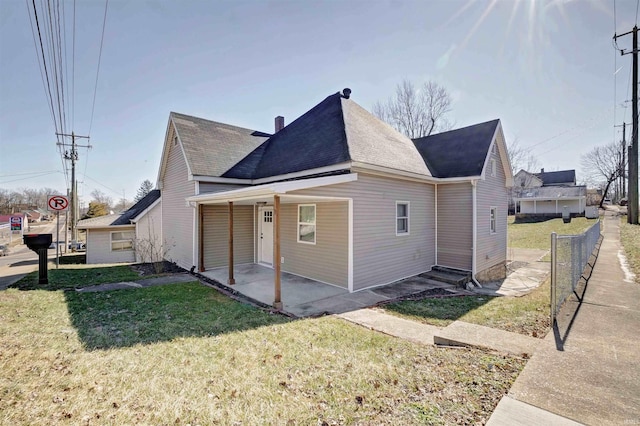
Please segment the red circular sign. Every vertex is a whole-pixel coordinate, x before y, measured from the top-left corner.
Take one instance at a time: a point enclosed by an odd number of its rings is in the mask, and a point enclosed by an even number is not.
[[[48,205],[51,210],[57,210],[55,211],[63,210],[67,209],[69,202],[67,198],[63,196],[51,196],[48,201]]]

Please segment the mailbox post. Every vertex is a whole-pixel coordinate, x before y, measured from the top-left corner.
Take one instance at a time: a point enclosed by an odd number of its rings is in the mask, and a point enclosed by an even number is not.
[[[48,248],[52,242],[52,234],[23,234],[23,240],[27,247],[38,254],[39,260],[39,284],[48,284],[48,273],[47,260]]]

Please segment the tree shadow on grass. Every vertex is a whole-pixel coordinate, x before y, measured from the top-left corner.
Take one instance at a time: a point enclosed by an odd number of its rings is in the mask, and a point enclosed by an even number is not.
[[[197,283],[188,283],[136,289],[93,293],[64,292],[72,324],[76,329],[84,347],[88,350],[101,350],[170,341],[177,338],[206,337],[246,330],[268,325],[284,323],[291,320],[283,316],[263,311],[254,307],[237,302],[219,293],[215,290]]]

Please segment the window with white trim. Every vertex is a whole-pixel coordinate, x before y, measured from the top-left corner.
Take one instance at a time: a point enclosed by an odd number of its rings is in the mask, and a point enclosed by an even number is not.
[[[135,235],[134,231],[118,231],[116,232],[111,232],[111,251],[129,251],[133,250],[133,240],[135,239]]]
[[[297,240],[299,243],[314,244],[316,243],[316,204],[302,204],[298,206],[298,225]]]
[[[496,233],[497,215],[497,208],[495,207],[491,207],[490,210],[490,231],[491,235]]]
[[[490,169],[491,177],[495,177],[497,173],[496,167],[497,167],[496,163],[497,164],[495,159],[491,159],[490,162]]]
[[[409,202],[396,201],[396,235],[409,235],[409,224],[410,206]]]

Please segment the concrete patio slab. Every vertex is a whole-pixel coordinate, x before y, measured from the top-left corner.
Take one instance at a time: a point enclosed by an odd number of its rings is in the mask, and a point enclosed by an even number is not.
[[[482,284],[482,288],[473,288],[474,293],[492,296],[511,296],[518,297],[526,295],[542,284],[550,274],[550,262],[540,261],[550,250],[532,249],[508,248],[508,254],[510,258],[510,262],[507,266],[508,274],[505,279]]]
[[[257,264],[246,264],[234,266],[234,276],[236,283],[232,285],[227,285],[228,273],[228,268],[215,268],[199,274],[205,277],[214,280],[230,290],[238,292],[252,299],[267,305],[273,305],[275,294],[273,269]],[[323,283],[306,278],[283,272],[281,276],[281,297],[284,311],[296,314],[292,310],[296,306],[314,303],[333,296],[350,294],[347,289]]]
[[[487,349],[510,353],[519,356],[526,355],[531,356],[540,344],[541,340],[536,338],[530,337],[515,333],[479,325],[467,323],[462,321],[456,321],[434,335],[434,344],[453,346],[467,346]]]

